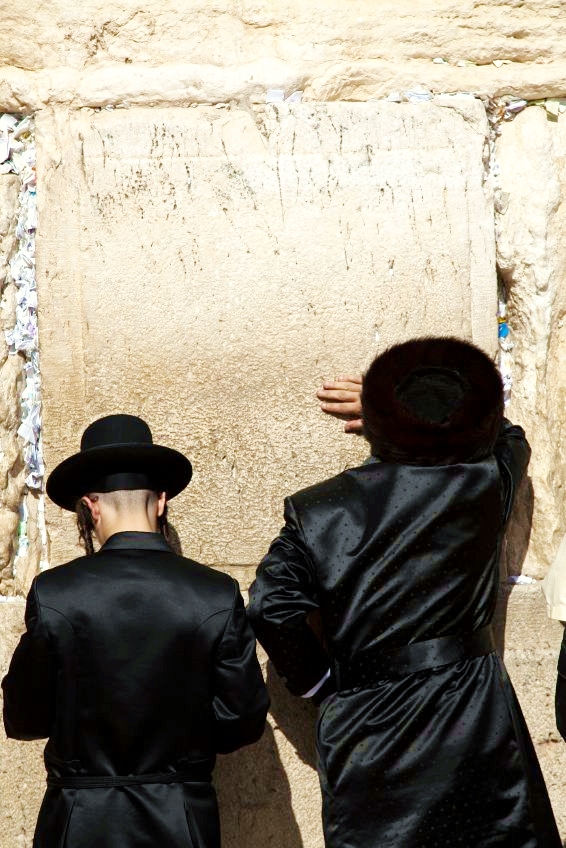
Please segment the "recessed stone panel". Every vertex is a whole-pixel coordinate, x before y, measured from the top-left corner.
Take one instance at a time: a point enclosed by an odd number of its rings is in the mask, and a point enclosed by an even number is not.
[[[313,394],[323,378],[344,370],[358,372],[388,343],[427,333],[458,334],[493,350],[496,337],[492,206],[484,188],[485,115],[479,101],[465,97],[445,99],[444,104],[309,104],[269,106],[261,113],[209,108],[101,112],[95,115],[47,113],[38,117],[38,163],[41,191],[37,265],[44,400],[44,442],[48,470],[78,447],[81,430],[95,417],[119,410],[143,415],[151,424],[156,439],[185,451],[194,463],[194,480],[187,493],[173,503],[173,517],[188,553],[209,563],[256,563],[281,524],[283,496],[362,460],[367,450],[361,440],[345,437],[339,423],[322,417]],[[74,534],[53,508],[48,514],[55,562],[70,553]]]

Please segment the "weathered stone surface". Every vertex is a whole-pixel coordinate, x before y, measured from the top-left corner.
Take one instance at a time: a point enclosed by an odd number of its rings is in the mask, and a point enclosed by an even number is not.
[[[220,807],[223,843],[228,848],[239,848],[244,844],[250,848],[263,848],[268,845],[284,848],[324,848],[320,813],[320,790],[315,765],[314,731],[317,713],[313,706],[290,695],[260,649],[260,657],[269,689],[272,703],[267,727],[262,739],[255,745],[225,757],[219,757],[215,775]]]
[[[145,3],[127,0],[118,6],[106,0],[89,0],[78,5],[67,0],[31,6],[21,1],[7,7],[0,36],[0,100],[8,108],[33,110],[57,103],[97,106],[124,101],[140,105],[247,100],[264,103],[267,88],[302,89],[310,100],[363,100],[426,84],[436,93],[461,90],[489,94],[517,93],[531,98],[563,93],[566,64],[563,55],[566,20],[555,0],[456,3],[452,0],[377,4],[366,0],[317,0],[313,2],[237,2],[233,0]],[[447,64],[432,63],[443,57]]]
[[[535,743],[542,743],[548,740],[558,741],[560,738],[555,726],[554,705],[554,695],[556,680],[556,666],[563,630],[560,622],[549,620],[546,614],[546,606],[540,584],[511,586],[503,584],[500,590],[500,597],[494,623],[497,645],[518,693],[525,716]]]
[[[20,181],[17,175],[16,174],[0,175],[0,287],[4,286],[8,269],[8,262],[16,243],[15,230],[15,220],[17,212]],[[5,321],[6,306],[0,311],[0,320]],[[3,349],[5,349],[4,339],[1,338]]]
[[[494,351],[496,304],[492,205],[484,186],[485,115],[480,102],[464,97],[438,104],[341,104],[268,107],[256,123],[246,110],[136,110],[93,115],[54,113],[38,116],[38,172],[42,186],[37,262],[44,407],[44,444],[48,470],[77,447],[82,429],[95,417],[119,410],[139,413],[150,422],[157,440],[181,448],[194,462],[194,482],[173,505],[172,515],[189,554],[210,563],[256,563],[281,525],[283,496],[364,458],[366,447],[345,438],[337,421],[322,419],[313,395],[324,374],[359,368],[390,342],[416,334],[457,332]],[[69,554],[76,534],[53,507],[48,513],[54,562]]]
[[[509,415],[524,426],[533,449],[530,471],[535,499],[526,492],[521,523],[523,540],[529,536],[529,513],[532,512],[532,531],[523,571],[534,576],[543,577],[566,529],[566,506],[563,487],[566,480],[565,419],[566,380],[563,367],[566,341],[562,319],[566,311],[566,253],[564,238],[566,230],[566,207],[562,198],[565,183],[566,119],[560,114],[558,121],[550,121],[544,109],[535,106],[527,109],[512,122],[503,126],[496,153],[501,169],[500,183],[509,200],[505,213],[497,216],[497,261],[509,296],[510,318],[514,348],[513,392]],[[525,544],[515,545],[509,565],[510,570],[520,570]]]
[[[417,6],[389,1],[376,6],[369,0],[315,0],[307,5],[297,0],[282,2],[217,0],[213,4],[197,0],[187,0],[182,4],[125,0],[118,7],[107,0],[85,0],[79,8],[67,0],[59,0],[32,10],[25,2],[15,2],[6,12],[0,47],[9,64],[29,69],[94,66],[110,61],[160,63],[165,55],[172,62],[186,61],[188,55],[195,62],[233,65],[276,53],[288,60],[303,58],[325,62],[362,55],[372,58],[382,57],[401,62],[411,59],[441,56],[450,61],[465,59],[481,65],[499,59],[526,62],[562,57],[561,42],[566,35],[566,23],[555,0],[500,0],[494,3],[473,2],[464,7],[453,0],[421,3]]]

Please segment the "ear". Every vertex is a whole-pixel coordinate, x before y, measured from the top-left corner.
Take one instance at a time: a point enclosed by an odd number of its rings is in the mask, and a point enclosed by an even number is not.
[[[98,496],[94,494],[82,496],[81,500],[88,508],[91,513],[93,521],[95,525],[100,518],[100,502]]]
[[[166,492],[162,492],[158,495],[157,508],[157,516],[160,517],[163,515],[166,505],[167,501],[167,497]]]

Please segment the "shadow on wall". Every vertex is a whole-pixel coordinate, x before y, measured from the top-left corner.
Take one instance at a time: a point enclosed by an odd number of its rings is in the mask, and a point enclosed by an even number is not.
[[[298,757],[305,765],[315,768],[316,758],[314,735],[317,711],[312,704],[293,696],[289,693],[270,662],[268,662],[266,680],[271,700],[270,712],[276,729],[268,724],[262,737],[257,743],[227,756],[218,756],[214,776],[219,805],[223,848],[264,848],[270,844],[279,848],[304,848],[304,843],[293,811],[290,786],[287,773],[296,774],[291,762],[283,766],[275,735],[280,732],[286,740],[281,747],[293,747],[294,753],[289,750],[288,759]],[[183,555],[181,540],[174,525],[168,522],[169,543],[176,553]],[[320,795],[312,793],[312,814],[320,817]]]
[[[295,777],[297,771],[289,761],[284,769],[275,737],[281,733],[289,743],[302,762],[314,768],[315,764],[314,728],[318,714],[313,705],[289,694],[269,662],[267,669],[267,683],[272,703],[270,711],[276,728],[268,725],[262,739],[257,743],[229,756],[219,756],[214,779],[219,801],[223,848],[264,848],[270,844],[279,848],[304,848],[304,843],[292,808],[290,787],[286,770]],[[320,795],[312,797],[312,815],[320,816]],[[290,752],[286,760],[294,754]]]
[[[513,585],[507,582],[509,577],[515,577],[520,575],[527,552],[531,533],[534,504],[534,492],[531,477],[525,477],[522,481],[517,492],[515,503],[504,539],[500,562],[500,587],[498,603],[493,623],[495,639],[499,654],[504,658],[505,640],[505,630],[508,604]]]

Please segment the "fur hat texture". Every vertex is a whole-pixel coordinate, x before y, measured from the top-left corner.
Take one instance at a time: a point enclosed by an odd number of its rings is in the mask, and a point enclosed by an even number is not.
[[[452,337],[424,337],[394,345],[376,357],[365,375],[362,390],[362,403],[365,433],[371,445],[373,454],[384,461],[417,465],[440,465],[477,461],[492,453],[503,419],[503,386],[497,367],[483,351],[471,343]]]

